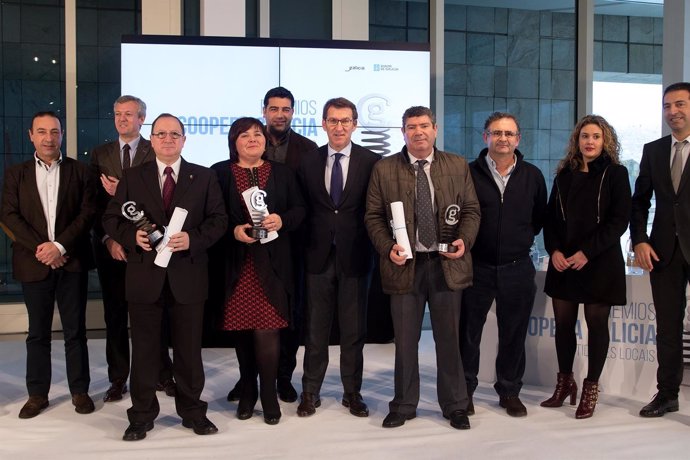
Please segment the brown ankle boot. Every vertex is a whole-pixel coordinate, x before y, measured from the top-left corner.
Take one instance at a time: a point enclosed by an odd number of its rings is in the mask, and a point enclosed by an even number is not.
[[[592,417],[598,398],[598,394],[599,390],[598,385],[598,381],[592,381],[585,379],[583,383],[581,398],[579,405],[576,411],[576,419],[582,419]]]
[[[575,405],[577,394],[577,386],[572,373],[559,373],[557,375],[557,384],[554,393],[551,398],[544,401],[539,404],[543,407],[561,407],[565,399],[570,395],[570,405]]]

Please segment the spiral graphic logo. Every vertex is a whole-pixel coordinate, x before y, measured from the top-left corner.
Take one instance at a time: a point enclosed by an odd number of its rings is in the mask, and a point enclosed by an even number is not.
[[[364,127],[362,131],[362,144],[367,148],[383,156],[391,155],[390,143],[387,140],[391,137],[388,133],[390,124],[387,118],[387,113],[390,106],[388,97],[382,94],[375,93],[363,96],[357,103],[357,107],[361,124]]]
[[[128,219],[135,222],[142,219],[144,216],[144,212],[137,210],[136,202],[132,201],[127,201],[122,205],[121,210],[123,215]]]
[[[457,204],[453,204],[446,207],[445,218],[445,223],[449,225],[455,225],[459,223],[459,218],[460,208]]]
[[[260,189],[253,192],[250,198],[252,207],[257,211],[263,211],[267,208],[267,204],[265,202],[266,192]]]

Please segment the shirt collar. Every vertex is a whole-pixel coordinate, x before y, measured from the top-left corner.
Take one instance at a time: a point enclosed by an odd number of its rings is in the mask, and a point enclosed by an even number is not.
[[[342,153],[344,156],[349,157],[351,153],[352,146],[352,142],[350,142],[347,146],[342,149],[342,150],[338,151],[332,148],[330,144],[328,144],[328,155],[329,157],[335,154],[336,153]]]
[[[121,151],[123,149],[125,144],[129,144],[131,153],[135,154],[136,151],[140,140],[140,135],[133,140],[129,142],[126,142],[121,138],[118,139],[120,148]]]
[[[492,170],[498,171],[496,166],[497,166],[496,162],[492,159],[488,153],[487,152],[486,159],[487,163]],[[513,160],[512,164],[505,175],[505,176],[509,176],[513,171],[516,165],[517,157],[514,153],[513,155]]]
[[[156,158],[156,162],[158,170],[159,177],[164,177],[164,171],[167,166],[172,167],[174,176],[175,176],[176,181],[179,176],[179,172],[181,164],[181,156],[171,165],[167,165]]]
[[[61,153],[57,160],[53,162],[49,165],[42,160],[38,157],[37,152],[34,153],[34,158],[36,162],[37,165],[49,170],[53,167],[57,165],[60,165],[62,161],[62,155]]]
[[[423,160],[425,160],[430,164],[433,162],[435,153],[435,149],[432,149],[432,151],[430,155]],[[410,162],[413,165],[419,160],[411,154],[410,154],[408,150],[408,154]]]
[[[677,139],[673,134],[672,137],[672,146],[676,146],[674,145],[679,142],[688,141],[689,144],[690,142],[690,136],[687,137],[683,139]]]

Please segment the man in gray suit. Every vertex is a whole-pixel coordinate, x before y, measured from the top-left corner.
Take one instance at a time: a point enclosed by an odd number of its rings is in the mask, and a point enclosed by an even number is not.
[[[663,103],[664,118],[672,133],[644,146],[639,175],[635,183],[630,230],[636,258],[642,268],[649,271],[653,298],[656,311],[658,364],[657,377],[658,393],[649,404],[641,409],[640,417],[661,417],[667,412],[679,411],[678,394],[683,375],[683,323],[686,307],[686,290],[690,276],[690,169],[684,166],[690,153],[690,82],[679,82],[669,86],[664,90]],[[652,193],[656,199],[656,208],[651,233],[647,234],[647,225]]]
[[[97,146],[91,153],[91,168],[98,190],[98,209],[92,234],[92,242],[103,296],[104,316],[106,327],[106,359],[108,366],[108,377],[111,385],[104,395],[104,402],[119,401],[127,391],[127,381],[130,369],[130,353],[128,327],[128,309],[125,297],[125,271],[127,256],[124,247],[104,232],[101,221],[104,211],[115,192],[124,169],[155,160],[155,156],[150,142],[141,136],[140,131],[146,117],[146,105],[143,100],[131,95],[122,95],[115,101],[113,109],[115,126],[118,133],[118,140]],[[172,364],[168,355],[166,334],[161,353],[161,367],[160,384],[169,396],[174,396],[174,383],[172,377]]]

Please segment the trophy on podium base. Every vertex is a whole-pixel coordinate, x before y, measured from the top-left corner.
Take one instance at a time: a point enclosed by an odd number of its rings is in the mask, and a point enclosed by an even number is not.
[[[438,247],[439,252],[444,253],[453,253],[457,251],[457,247],[451,243],[457,239],[457,230],[460,220],[459,221],[460,207],[456,204],[452,204],[447,207],[444,214],[444,221],[440,231],[440,240]]]
[[[134,223],[138,229],[145,231],[150,244],[152,248],[157,249],[157,245],[164,239],[165,228],[163,226],[162,230],[155,228],[145,215],[144,211],[137,208],[136,202],[132,201],[128,201],[123,204],[121,208],[123,216]]]
[[[246,234],[250,237],[259,240],[264,239],[268,237],[268,230],[260,225],[261,223],[268,214],[267,205],[265,201],[266,195],[267,195],[265,191],[256,187],[251,193],[247,204],[252,222],[252,227],[245,230]]]

